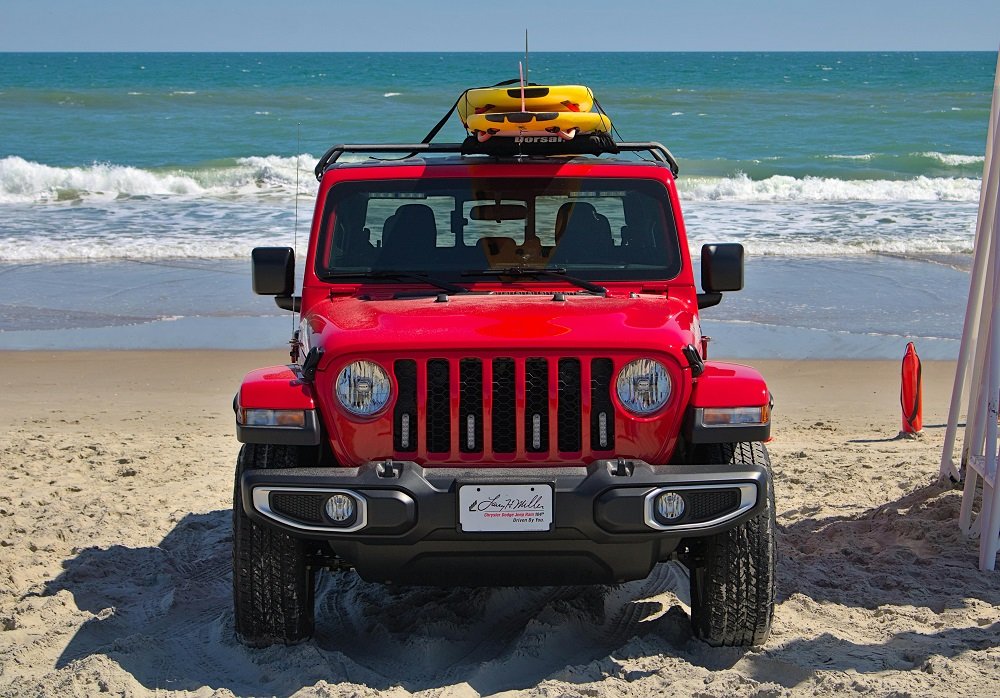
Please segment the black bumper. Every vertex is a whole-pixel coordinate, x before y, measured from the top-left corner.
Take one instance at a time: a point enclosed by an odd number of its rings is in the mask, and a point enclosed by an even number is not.
[[[611,583],[647,577],[654,564],[668,558],[682,540],[716,534],[740,524],[763,508],[769,472],[756,464],[653,466],[638,460],[604,460],[582,467],[538,468],[424,468],[412,462],[373,462],[357,468],[311,468],[245,471],[241,481],[242,503],[248,517],[297,537],[327,541],[336,554],[370,581],[455,585]],[[526,532],[463,532],[458,511],[458,488],[466,484],[509,483],[550,485],[553,490],[552,524],[549,530]],[[336,525],[323,511],[326,499],[336,492],[350,494],[359,504],[354,518]],[[664,521],[655,511],[655,496],[668,489],[680,493],[686,504],[684,515],[671,522]]]

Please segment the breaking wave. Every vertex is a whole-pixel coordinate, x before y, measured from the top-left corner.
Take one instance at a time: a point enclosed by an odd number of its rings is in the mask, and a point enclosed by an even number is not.
[[[81,200],[108,200],[135,197],[221,198],[236,197],[292,197],[297,184],[300,194],[314,194],[317,186],[312,172],[317,159],[308,153],[296,157],[256,156],[210,164],[190,169],[145,169],[107,163],[97,163],[82,167],[54,167],[11,156],[0,159],[0,203],[42,203]],[[846,201],[978,201],[981,180],[968,177],[933,177],[919,176],[909,179],[848,179],[775,175],[759,179],[743,174],[727,177],[680,177],[679,186],[684,199],[695,201],[808,201],[823,202]],[[972,158],[968,156],[935,154],[945,158]]]
[[[295,157],[269,155],[220,161],[186,169],[148,169],[104,163],[80,167],[54,167],[11,156],[0,158],[0,210],[7,209],[0,235],[0,263],[76,260],[245,257],[254,245],[291,245],[298,224],[298,246],[303,253],[309,227],[311,200],[318,188],[313,173],[316,157],[306,153]],[[756,178],[740,174],[726,177],[681,177],[678,181],[692,250],[695,255],[703,242],[742,241],[750,255],[794,256],[886,254],[949,260],[971,254],[981,180],[968,177],[916,177],[909,179],[846,179],[778,175]],[[296,187],[300,194],[297,213],[295,203]]]
[[[677,181],[683,198],[696,201],[736,201],[755,202],[778,201],[831,202],[862,201],[880,202],[889,201],[979,201],[980,180],[971,178],[927,177],[922,176],[905,180],[849,180],[833,178],[806,177],[800,178],[778,175],[755,181],[743,173],[733,177],[721,178],[682,178]]]
[[[315,193],[316,184],[312,171],[317,159],[308,153],[296,157],[254,156],[189,170],[175,169],[145,169],[107,163],[96,163],[83,167],[56,167],[29,161],[17,156],[10,156],[0,159],[0,203],[42,203],[79,200],[109,200],[134,197],[173,197],[184,198],[248,196],[290,196],[294,194],[297,176],[300,192]]]

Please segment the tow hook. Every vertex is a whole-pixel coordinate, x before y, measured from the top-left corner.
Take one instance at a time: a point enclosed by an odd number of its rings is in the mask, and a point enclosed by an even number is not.
[[[376,476],[382,479],[391,479],[399,477],[401,470],[391,459],[388,459],[384,462],[376,464]]]
[[[614,464],[609,464],[609,469],[612,475],[619,477],[631,477],[634,471],[634,464],[622,458],[618,458]]]

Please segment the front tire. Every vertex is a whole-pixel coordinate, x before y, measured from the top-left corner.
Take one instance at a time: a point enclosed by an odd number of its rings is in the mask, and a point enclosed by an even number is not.
[[[315,572],[310,564],[308,543],[270,527],[259,524],[248,517],[243,508],[240,489],[240,479],[243,472],[249,469],[296,467],[299,463],[298,449],[293,446],[247,444],[242,447],[237,463],[233,507],[233,589],[236,636],[239,641],[251,647],[265,647],[276,643],[293,644],[310,638],[314,627],[314,598]]]
[[[774,610],[776,562],[774,496],[769,476],[764,508],[757,515],[734,528],[703,540],[702,554],[690,563],[691,619],[694,634],[711,646],[753,646],[763,644],[769,636]],[[769,457],[763,444],[758,441],[709,445],[702,447],[696,457],[700,463],[733,464],[749,463],[763,466],[770,473]]]

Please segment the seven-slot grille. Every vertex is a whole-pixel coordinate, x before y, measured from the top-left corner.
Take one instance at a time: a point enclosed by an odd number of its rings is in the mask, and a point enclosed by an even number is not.
[[[423,361],[404,359],[394,361],[393,368],[399,391],[393,414],[393,439],[396,452],[415,455],[418,451],[430,458],[450,456],[456,451],[462,454],[481,454],[485,457],[511,458],[520,451],[541,456],[559,453],[605,452],[614,450],[614,410],[611,395],[613,360],[606,358],[500,357],[491,359],[471,358],[451,359],[433,358]]]

